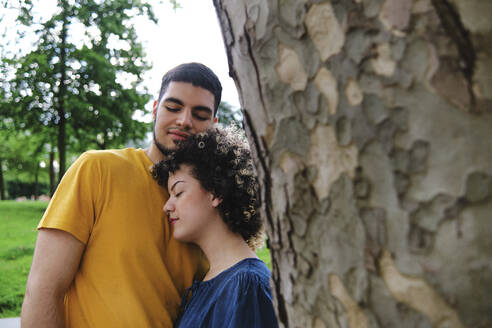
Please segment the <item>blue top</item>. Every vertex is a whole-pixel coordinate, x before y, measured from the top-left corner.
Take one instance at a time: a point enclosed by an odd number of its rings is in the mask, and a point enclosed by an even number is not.
[[[195,280],[192,286],[185,292],[182,303],[184,307],[182,316],[178,320],[175,327],[208,327],[215,328],[229,327],[233,328],[248,327],[278,327],[277,321],[273,307],[271,292],[269,284],[270,272],[266,265],[261,260],[254,258],[248,258],[239,262],[210,280],[201,282]],[[189,292],[193,294],[187,303]]]

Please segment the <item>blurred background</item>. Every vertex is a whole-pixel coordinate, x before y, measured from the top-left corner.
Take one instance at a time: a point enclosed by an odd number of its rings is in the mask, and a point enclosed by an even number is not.
[[[0,14],[1,60],[0,71],[0,195],[2,200],[9,199],[48,197],[54,192],[57,183],[67,168],[80,153],[88,149],[105,149],[129,146],[144,147],[150,142],[152,118],[150,114],[153,102],[158,95],[162,75],[170,69],[184,62],[198,61],[208,66],[219,76],[223,86],[220,122],[242,121],[238,97],[233,80],[229,76],[227,58],[215,10],[211,1],[183,0],[177,1],[161,0],[144,1],[66,0],[35,0],[13,1],[2,0]]]

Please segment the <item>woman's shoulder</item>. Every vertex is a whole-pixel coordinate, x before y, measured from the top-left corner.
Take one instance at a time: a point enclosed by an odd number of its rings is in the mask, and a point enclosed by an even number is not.
[[[234,266],[234,270],[229,271],[228,278],[223,282],[222,290],[214,304],[214,314],[211,327],[278,327],[272,302],[272,295],[269,282],[270,276],[270,272],[264,262],[258,259],[246,259],[241,261]]]
[[[269,287],[270,271],[264,262],[259,259],[255,258],[247,258],[239,262],[232,267],[230,269],[224,280],[224,283],[230,284],[232,283],[241,286],[246,287],[252,284],[258,284],[263,285]]]

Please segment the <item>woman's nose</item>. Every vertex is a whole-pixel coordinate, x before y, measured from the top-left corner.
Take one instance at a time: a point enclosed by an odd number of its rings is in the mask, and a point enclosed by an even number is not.
[[[165,203],[165,204],[163,208],[164,212],[168,213],[171,212],[171,204],[169,200]]]

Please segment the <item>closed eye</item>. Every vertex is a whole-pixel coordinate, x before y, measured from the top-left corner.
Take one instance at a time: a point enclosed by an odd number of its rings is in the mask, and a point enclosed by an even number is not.
[[[201,121],[205,121],[209,119],[209,116],[207,116],[199,115],[198,113],[194,113],[193,116],[197,119]]]
[[[167,110],[171,112],[177,112],[182,108],[177,107],[173,107],[165,106],[166,110]]]

